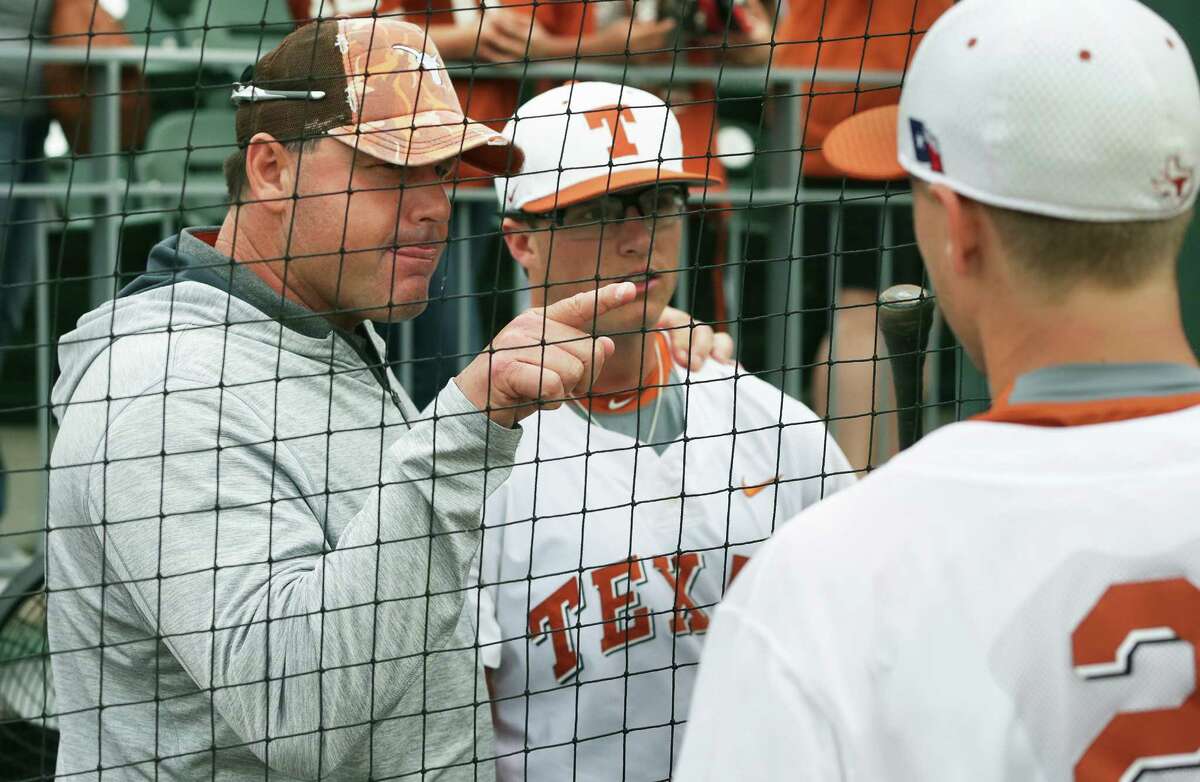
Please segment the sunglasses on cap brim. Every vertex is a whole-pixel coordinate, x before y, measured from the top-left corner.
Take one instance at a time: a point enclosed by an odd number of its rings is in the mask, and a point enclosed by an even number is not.
[[[243,71],[240,81],[234,83],[230,99],[233,104],[237,105],[277,100],[322,100],[326,95],[325,91],[317,90],[273,90],[261,88],[250,83],[254,75],[253,66],[249,66]]]

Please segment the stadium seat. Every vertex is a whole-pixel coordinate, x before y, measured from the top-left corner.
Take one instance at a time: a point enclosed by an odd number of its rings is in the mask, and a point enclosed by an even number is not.
[[[145,150],[134,158],[139,181],[178,185],[181,194],[147,198],[146,205],[181,213],[183,224],[192,225],[220,223],[224,216],[227,200],[224,194],[223,162],[237,148],[232,109],[208,109],[171,112],[155,120],[148,131]],[[202,188],[207,192],[198,192]]]
[[[245,0],[238,2],[231,0],[195,0],[187,23],[197,37],[204,36],[204,48],[228,48],[253,50],[258,56],[272,49],[296,26],[285,0]]]
[[[58,241],[66,234],[89,234],[93,229],[97,218],[110,216],[95,197],[83,191],[83,186],[96,180],[92,160],[63,157],[47,159],[45,169],[49,183],[69,190],[69,195],[50,198],[49,210],[43,216],[50,243],[50,263],[53,268],[59,268]],[[161,210],[148,212],[132,197],[125,197],[122,185],[121,202],[112,215],[119,219],[122,233],[123,250],[129,250],[131,230],[140,234],[148,230],[155,234],[164,234],[173,229],[175,215],[170,215],[164,220]],[[118,176],[123,180],[128,180],[130,167],[125,156],[118,158]],[[138,246],[145,245],[142,241],[133,243]]]
[[[183,3],[160,0],[127,0],[126,13],[120,20],[125,30],[133,40],[135,46],[164,46],[170,48],[189,46],[190,40],[189,32],[186,28],[186,21],[191,5],[190,0]]]

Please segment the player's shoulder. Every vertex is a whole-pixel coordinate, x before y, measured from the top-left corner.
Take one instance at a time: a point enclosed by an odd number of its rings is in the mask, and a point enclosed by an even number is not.
[[[801,577],[828,578],[833,586],[844,579],[848,566],[867,580],[908,561],[916,540],[948,541],[957,537],[947,531],[962,519],[951,510],[950,487],[936,475],[922,475],[919,467],[927,462],[942,463],[947,444],[935,435],[921,442],[857,482],[807,508],[775,533],[755,559],[777,560],[777,567]],[[934,557],[940,542],[921,548]]]
[[[919,610],[913,594],[926,592],[929,572],[945,572],[940,564],[946,557],[937,541],[945,537],[930,519],[913,516],[911,509],[897,510],[889,505],[890,495],[873,476],[834,494],[793,517],[758,548],[724,598],[719,610],[734,612],[766,629],[780,648],[803,648],[805,658],[826,660],[823,670],[839,670],[855,648],[888,648],[889,627],[910,624],[909,613]],[[881,624],[873,620],[885,614],[890,622]]]
[[[794,516],[758,548],[721,602],[718,618],[729,612],[758,627],[778,648],[791,650],[796,674],[815,687],[837,689],[870,680],[876,661],[890,659],[911,629],[924,627],[930,610],[942,602],[946,589],[956,587],[966,559],[989,556],[987,545],[973,543],[965,533],[964,513],[949,512],[935,484],[911,485],[911,474],[885,465],[858,483],[849,486]],[[813,671],[820,671],[820,680],[809,678]]]
[[[1200,440],[1200,405],[1176,411],[1074,426],[1049,426],[981,420],[970,420],[944,425],[889,462],[890,473],[909,481],[936,480],[948,486],[962,484],[978,487],[1052,483],[1063,485],[1128,479],[1139,474],[1160,475],[1165,469],[1190,472],[1200,469]]]
[[[872,497],[869,480],[828,497],[791,519],[760,545],[721,601],[717,621],[730,614],[758,627],[777,647],[796,650],[795,662],[822,660],[821,670],[830,676],[844,664],[847,652],[856,647],[875,648],[877,631],[870,619],[882,612],[895,619],[888,605],[905,590],[887,588],[903,581],[904,536],[885,522],[894,521]]]

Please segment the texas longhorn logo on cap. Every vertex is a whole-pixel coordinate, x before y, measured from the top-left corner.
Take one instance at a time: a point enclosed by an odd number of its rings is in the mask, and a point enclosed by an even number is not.
[[[392,44],[391,49],[404,52],[414,58],[421,70],[429,72],[434,83],[440,86],[444,84],[441,72],[446,68],[436,54],[418,50],[412,47],[401,44]]]
[[[934,172],[943,173],[944,169],[937,139],[925,126],[923,122],[914,118],[910,118],[910,126],[912,134],[916,159],[920,162],[927,163]]]
[[[630,140],[625,124],[636,124],[636,115],[631,108],[618,105],[611,105],[588,110],[583,113],[589,128],[593,130],[604,130],[608,137],[609,144],[607,148],[610,160],[639,154],[636,142]]]
[[[686,169],[681,133],[675,114],[660,97],[626,84],[603,82],[574,82],[550,89],[524,103],[505,127],[504,137],[527,152],[521,172],[495,181],[497,198],[507,212],[545,213],[616,191],[648,188],[668,183],[698,186],[720,186],[721,179]]]

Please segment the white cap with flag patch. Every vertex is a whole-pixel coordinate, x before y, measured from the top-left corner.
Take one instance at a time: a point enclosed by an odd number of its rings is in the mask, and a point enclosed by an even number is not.
[[[868,179],[892,179],[911,175],[927,182],[944,184],[961,194],[987,204],[1077,221],[1127,221],[1168,219],[1194,206],[1200,174],[1200,80],[1181,36],[1166,21],[1136,0],[963,0],[941,17],[924,37],[907,75],[899,106],[876,109],[849,118],[828,134],[823,151],[827,159],[850,176]]]
[[[525,152],[524,164],[518,173],[495,179],[496,193],[504,212],[544,213],[611,192],[667,182],[719,186],[720,178],[686,171],[679,123],[662,99],[637,88],[607,82],[572,82],[542,93],[521,106],[502,134]]]

